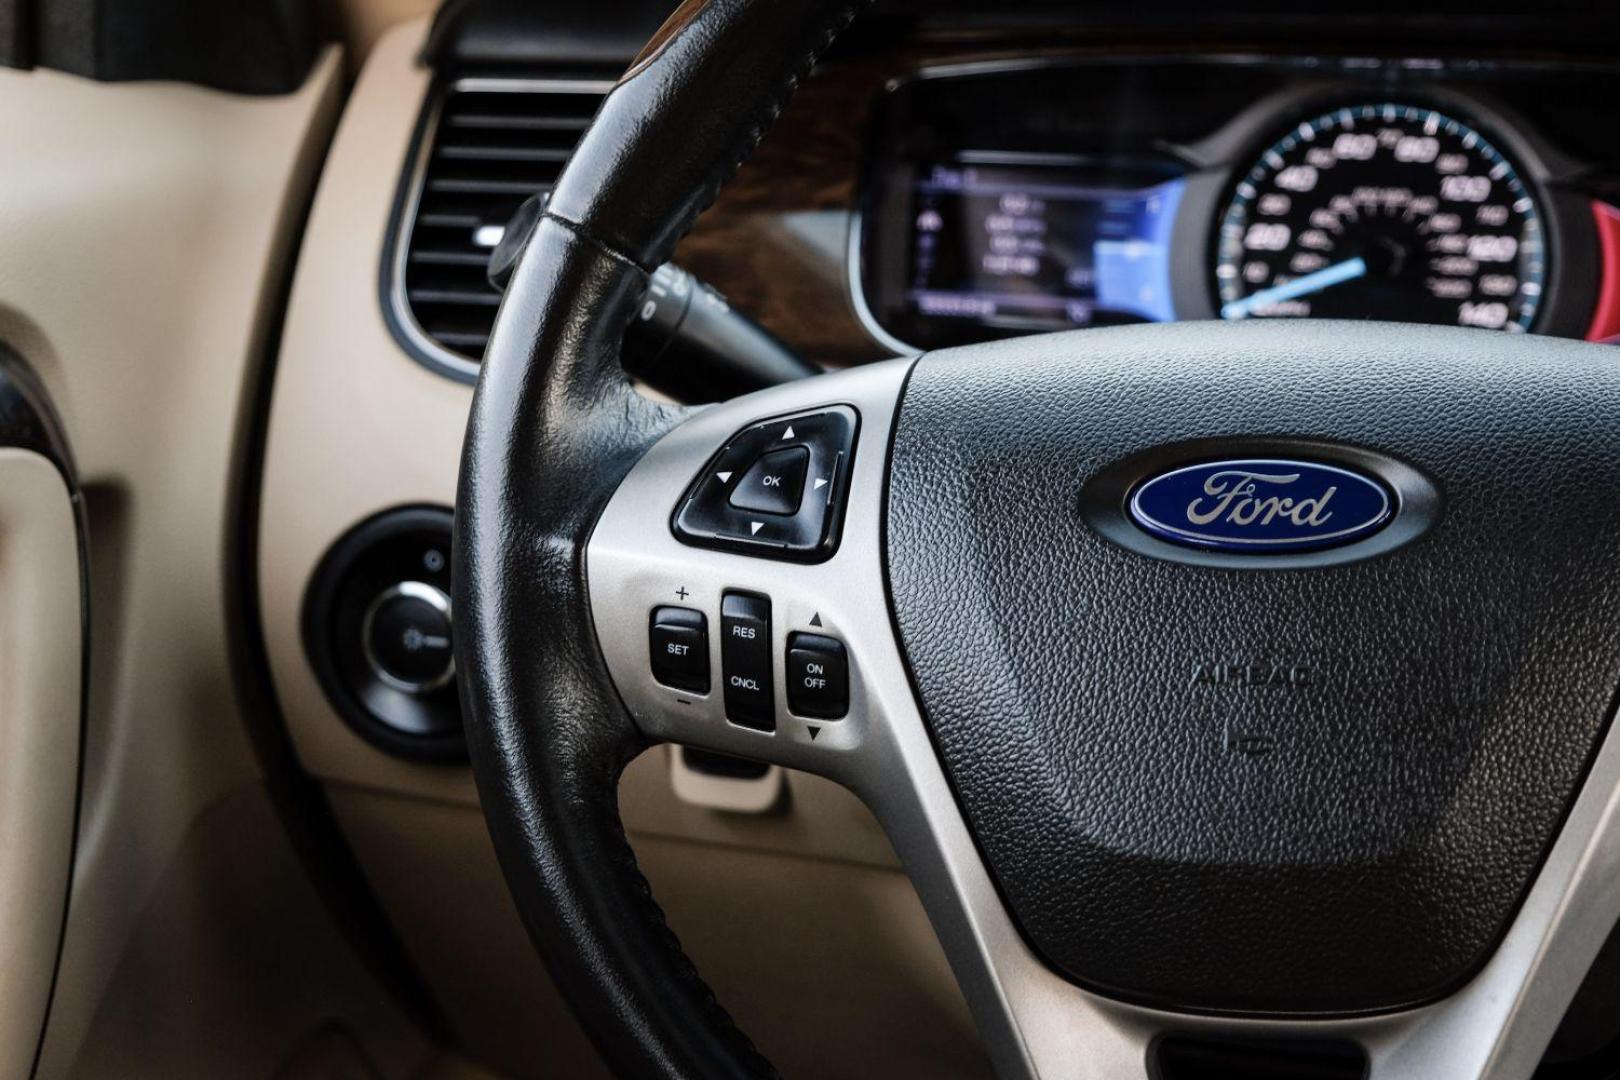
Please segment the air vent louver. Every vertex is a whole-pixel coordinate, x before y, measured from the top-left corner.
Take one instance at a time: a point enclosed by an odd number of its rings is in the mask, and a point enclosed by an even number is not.
[[[437,115],[423,134],[429,145],[409,181],[412,186],[396,250],[403,252],[391,269],[394,313],[406,335],[426,339],[406,342],[425,360],[464,376],[475,372],[489,336],[499,298],[484,276],[489,255],[514,210],[532,194],[549,191],[610,86],[610,82],[472,79],[449,84],[438,99]]]

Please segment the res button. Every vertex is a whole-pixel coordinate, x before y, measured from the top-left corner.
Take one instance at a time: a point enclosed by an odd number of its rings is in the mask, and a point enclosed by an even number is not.
[[[722,671],[726,715],[733,723],[763,731],[775,731],[771,630],[771,606],[768,598],[748,593],[727,592],[722,599]]]

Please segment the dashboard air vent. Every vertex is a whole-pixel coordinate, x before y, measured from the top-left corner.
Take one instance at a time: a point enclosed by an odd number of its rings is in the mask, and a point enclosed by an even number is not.
[[[512,213],[529,195],[549,191],[612,83],[607,81],[478,78],[452,81],[430,101],[394,240],[394,256],[386,270],[385,295],[393,325],[410,351],[429,365],[464,378],[474,378],[490,332],[500,297],[484,277],[488,258]]]

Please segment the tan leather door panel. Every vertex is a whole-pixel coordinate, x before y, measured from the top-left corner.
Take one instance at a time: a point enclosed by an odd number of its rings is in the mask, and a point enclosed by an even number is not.
[[[71,494],[56,467],[43,456],[25,449],[0,448],[0,974],[0,1080],[26,1077],[31,1073],[50,994],[63,924],[72,853],[81,732],[82,624],[80,551]]]

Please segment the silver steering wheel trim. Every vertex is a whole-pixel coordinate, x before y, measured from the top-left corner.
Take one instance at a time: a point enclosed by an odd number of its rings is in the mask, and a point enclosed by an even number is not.
[[[1501,943],[1480,972],[1455,993],[1430,1005],[1386,1014],[1342,1019],[1261,1019],[1173,1013],[1109,999],[1059,977],[1031,951],[1004,906],[958,806],[916,701],[891,618],[884,575],[884,504],[891,432],[911,360],[903,358],[774,388],[704,410],[659,441],[628,474],[600,517],[587,549],[588,590],[598,641],[624,705],[649,739],[727,753],[824,776],[849,788],[871,809],[889,837],[926,908],[1001,1076],[1098,1080],[1147,1076],[1151,1043],[1165,1032],[1353,1039],[1367,1050],[1371,1080],[1515,1080],[1532,1075],[1594,957],[1620,916],[1620,736],[1611,724],[1554,845]],[[840,545],[827,562],[803,565],[689,546],[674,538],[669,519],[690,483],[735,432],[763,420],[834,405],[852,406],[860,419]],[[722,593],[734,589],[770,596],[777,730],[768,733],[732,724],[725,717],[718,629]],[[797,630],[835,637],[847,646],[850,712],[842,721],[808,720],[788,713],[784,664],[787,636]],[[649,612],[667,604],[699,609],[708,617],[711,691],[703,696],[661,685],[652,676],[648,631]]]

